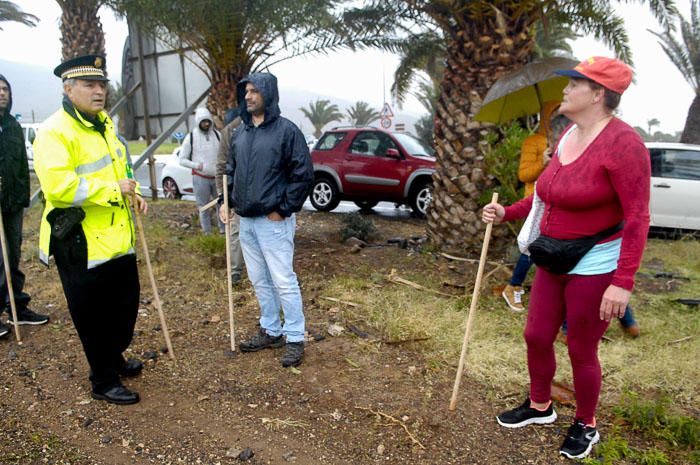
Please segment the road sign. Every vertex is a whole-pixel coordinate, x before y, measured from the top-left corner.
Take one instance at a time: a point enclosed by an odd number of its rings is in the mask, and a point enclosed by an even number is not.
[[[391,126],[391,118],[382,116],[380,119],[380,125],[385,129],[389,129]]]
[[[397,123],[394,125],[394,129],[397,131],[405,131],[405,123]]]
[[[380,117],[392,118],[394,115],[389,103],[385,103],[380,113]]]
[[[178,141],[182,141],[184,139],[185,135],[183,132],[178,131],[173,134],[174,138]]]
[[[22,119],[22,115],[18,113],[15,116],[16,121],[20,122]]]

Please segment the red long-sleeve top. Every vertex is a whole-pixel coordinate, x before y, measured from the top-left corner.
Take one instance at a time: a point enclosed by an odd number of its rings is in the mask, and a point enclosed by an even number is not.
[[[536,186],[538,196],[545,202],[545,210],[540,227],[542,234],[559,239],[572,239],[593,235],[615,225],[624,219],[624,230],[600,242],[606,242],[622,236],[621,250],[612,285],[631,290],[634,285],[634,275],[639,267],[646,242],[649,226],[650,156],[642,140],[633,128],[614,117],[575,162],[562,166],[558,156],[554,156],[539,178]],[[530,211],[533,197],[530,196],[506,208],[504,221],[524,218]]]

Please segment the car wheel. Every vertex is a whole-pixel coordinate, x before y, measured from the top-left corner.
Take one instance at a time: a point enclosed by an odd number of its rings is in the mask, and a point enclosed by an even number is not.
[[[182,196],[175,180],[167,176],[162,182],[163,194],[166,199],[171,199],[176,200],[181,198]]]
[[[378,203],[378,201],[355,201],[354,203],[364,212],[368,212],[372,210],[372,208],[376,206]]]
[[[432,200],[432,184],[429,182],[422,182],[413,189],[413,193],[410,199],[412,211],[417,217],[424,218],[426,215],[430,204]]]
[[[313,207],[319,211],[330,211],[336,208],[340,201],[338,191],[335,182],[325,177],[315,179],[310,197]]]

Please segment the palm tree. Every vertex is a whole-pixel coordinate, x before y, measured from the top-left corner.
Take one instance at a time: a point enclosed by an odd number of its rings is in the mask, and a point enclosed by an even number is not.
[[[62,11],[60,23],[62,50],[62,59],[66,60],[78,56],[90,54],[96,54],[105,55],[105,40],[102,25],[98,13],[99,8],[104,4],[104,0],[56,0]]]
[[[388,30],[394,24],[413,24],[413,30],[437,30],[444,39],[445,61],[435,119],[436,171],[433,177],[433,201],[428,216],[428,234],[437,246],[448,249],[459,249],[480,243],[484,226],[478,215],[480,194],[493,185],[493,178],[487,174],[480,134],[487,126],[472,119],[492,83],[505,74],[521,67],[532,58],[535,47],[535,27],[543,18],[576,28],[578,32],[591,34],[613,48],[617,56],[629,63],[631,56],[623,21],[610,6],[612,2],[601,0],[473,0],[447,2],[436,0],[373,0],[363,10],[368,12],[363,19],[361,10],[356,13],[354,26],[360,29],[378,27],[376,18],[389,18],[382,23]],[[675,11],[671,0],[648,0],[651,10],[666,24]],[[385,47],[393,47],[406,27],[393,28],[395,36],[386,35]]]
[[[346,110],[347,118],[353,126],[358,127],[367,126],[372,122],[380,118],[380,113],[375,109],[370,107],[368,103],[362,101],[358,101],[351,107]]]
[[[652,133],[652,128],[660,125],[660,121],[658,119],[654,118],[651,119],[647,121],[648,133],[650,136]]]
[[[17,22],[30,27],[34,27],[39,20],[39,18],[31,14],[23,12],[22,9],[12,2],[3,0],[0,0],[0,23],[8,21]],[[3,30],[1,26],[0,30]]]
[[[691,14],[690,22],[678,13],[678,17],[680,24],[681,39],[679,40],[669,28],[662,34],[653,31],[649,31],[659,39],[659,44],[672,62],[695,91],[695,95],[688,112],[684,129],[681,136],[680,143],[700,144],[700,0],[691,1]]]
[[[208,78],[212,85],[207,105],[211,112],[223,118],[224,110],[236,106],[235,84],[250,72],[263,71],[278,62],[311,53],[326,53],[344,48],[354,49],[359,46],[376,45],[377,29],[355,31],[344,19],[343,5],[352,3],[350,0],[105,0],[118,11],[128,16],[130,22],[136,24],[146,33],[152,34],[176,50],[191,48],[196,57],[192,61]]]
[[[331,104],[329,100],[323,100],[319,99],[314,102],[310,102],[308,108],[301,107],[300,109],[309,120],[315,129],[314,135],[318,139],[322,134],[322,130],[324,126],[333,121],[340,121],[343,117],[336,104]]]

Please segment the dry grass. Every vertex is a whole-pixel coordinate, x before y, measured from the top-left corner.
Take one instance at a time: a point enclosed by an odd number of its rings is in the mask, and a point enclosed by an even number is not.
[[[643,263],[662,261],[664,271],[690,278],[679,282],[677,290],[655,294],[638,287],[634,294],[632,304],[642,328],[642,337],[632,340],[624,336],[617,324],[612,324],[600,349],[600,357],[604,372],[604,388],[602,402],[609,405],[616,404],[625,388],[653,394],[666,392],[680,407],[695,408],[700,401],[700,367],[695,358],[700,351],[700,316],[697,307],[689,307],[673,302],[676,297],[700,298],[700,241],[689,239],[670,241],[651,239],[647,247]],[[470,298],[447,298],[389,283],[377,275],[368,281],[355,276],[339,277],[329,282],[323,293],[340,299],[358,303],[360,308],[344,309],[347,319],[364,320],[381,332],[384,340],[406,340],[430,338],[416,346],[433,366],[454,367],[458,360]],[[492,388],[496,396],[527,389],[526,353],[522,333],[527,315],[509,312],[499,297],[494,297],[484,288],[478,308],[466,366],[467,375]],[[557,343],[558,379],[571,382],[571,373],[565,346]],[[433,289],[439,286],[424,275],[406,277]],[[654,273],[643,265],[641,273]],[[671,343],[689,336],[685,341]]]

